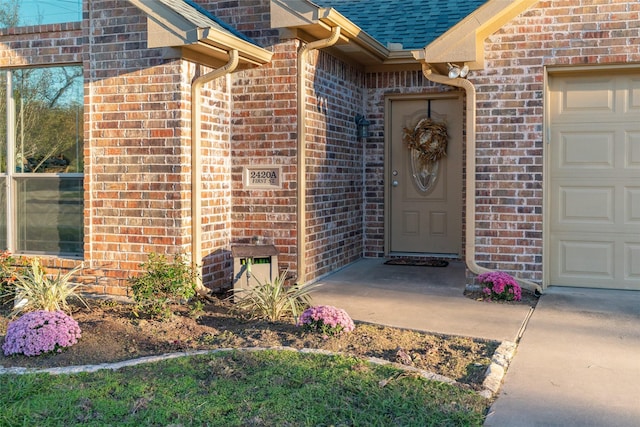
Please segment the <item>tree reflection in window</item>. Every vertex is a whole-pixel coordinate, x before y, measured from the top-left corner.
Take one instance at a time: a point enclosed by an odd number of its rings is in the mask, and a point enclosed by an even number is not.
[[[83,110],[82,99],[83,87],[82,68],[77,66],[24,69],[12,71],[13,100],[15,108],[15,167],[16,172],[33,173],[79,173],[83,172],[82,155],[82,116]]]

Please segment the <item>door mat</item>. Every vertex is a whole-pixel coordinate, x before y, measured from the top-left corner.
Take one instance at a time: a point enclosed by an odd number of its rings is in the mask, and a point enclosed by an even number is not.
[[[438,267],[444,267],[448,266],[449,262],[445,260],[433,259],[426,259],[404,258],[395,258],[389,260],[384,263],[387,265],[398,265],[415,266]]]

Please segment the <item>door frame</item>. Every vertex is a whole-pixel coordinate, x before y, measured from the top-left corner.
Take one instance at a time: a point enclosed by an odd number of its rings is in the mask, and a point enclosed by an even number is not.
[[[391,233],[391,208],[390,204],[391,196],[391,161],[392,143],[390,135],[391,123],[391,104],[393,101],[416,100],[431,100],[456,99],[460,101],[463,109],[463,122],[461,125],[463,128],[463,137],[461,142],[462,148],[462,154],[459,160],[462,164],[462,186],[460,196],[462,200],[462,221],[459,225],[461,229],[460,253],[457,258],[464,259],[465,236],[464,227],[466,209],[465,186],[465,166],[464,161],[466,150],[465,123],[464,116],[466,115],[464,101],[464,92],[460,91],[426,93],[400,94],[391,94],[385,96],[384,107],[384,175],[383,179],[384,199],[384,256],[404,254],[390,251]]]

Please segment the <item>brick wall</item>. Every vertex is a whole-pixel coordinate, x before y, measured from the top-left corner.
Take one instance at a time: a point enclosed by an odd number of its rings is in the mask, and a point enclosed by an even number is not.
[[[520,277],[537,281],[542,279],[543,165],[543,116],[544,66],[585,65],[596,65],[640,62],[640,3],[635,1],[607,0],[556,0],[542,1],[486,40],[485,47],[486,63],[484,72],[472,72],[470,79],[476,86],[478,95],[477,156],[477,259],[479,264],[488,268],[507,270]]]
[[[85,189],[85,221],[87,225],[85,236],[85,258],[93,268],[104,271],[109,293],[126,293],[126,278],[135,272],[150,252],[169,254],[188,251],[189,237],[190,180],[189,121],[186,99],[189,86],[188,76],[180,60],[163,60],[161,50],[148,50],[146,44],[146,17],[127,1],[92,1],[87,3],[89,20],[84,21],[87,31],[87,40],[85,62],[88,91],[85,102],[88,136],[85,142]]]
[[[306,99],[307,119],[306,123],[307,147],[306,174],[307,178],[306,208],[307,212],[307,243],[305,255],[308,277],[317,277],[343,266],[361,257],[363,229],[363,176],[362,172],[363,158],[363,144],[356,136],[355,115],[363,113],[363,73],[324,52],[314,51],[308,55]]]
[[[163,59],[161,50],[149,50],[146,45],[146,18],[139,10],[124,0],[93,1],[84,3],[83,23],[18,28],[0,32],[0,66],[67,64],[83,64],[85,71],[85,142],[84,146],[85,226],[84,270],[81,279],[91,291],[114,294],[128,294],[127,278],[138,271],[150,251],[169,255],[190,252],[190,88],[192,75],[209,71],[183,61]],[[203,92],[203,171],[205,191],[203,197],[203,248],[206,264],[204,270],[205,280],[220,280],[218,258],[210,255],[229,242],[228,226],[230,213],[229,106],[228,86],[224,80],[209,84]],[[78,261],[46,258],[46,264],[54,268],[71,269]]]
[[[202,175],[202,253],[199,258],[203,265],[203,282],[208,286],[215,289],[228,286],[229,282],[231,265],[228,249],[231,237],[230,225],[231,209],[231,174],[230,117],[231,113],[230,76],[226,76],[207,83],[203,89],[199,100],[202,114],[201,139],[202,146],[201,157],[203,166]],[[191,213],[187,212],[184,217],[190,217]],[[191,64],[189,68],[198,68]],[[194,75],[191,71],[186,75]],[[202,72],[212,71],[206,69]]]

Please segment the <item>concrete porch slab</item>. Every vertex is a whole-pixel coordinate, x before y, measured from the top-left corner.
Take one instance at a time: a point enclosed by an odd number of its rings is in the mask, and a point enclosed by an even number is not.
[[[317,281],[322,284],[312,295],[313,304],[332,305],[346,310],[354,320],[443,334],[464,336],[499,341],[516,341],[523,325],[532,310],[527,305],[513,305],[474,301],[464,296],[465,284],[465,265],[459,261],[451,261],[447,267],[424,267],[385,265],[385,259],[362,259]]]

